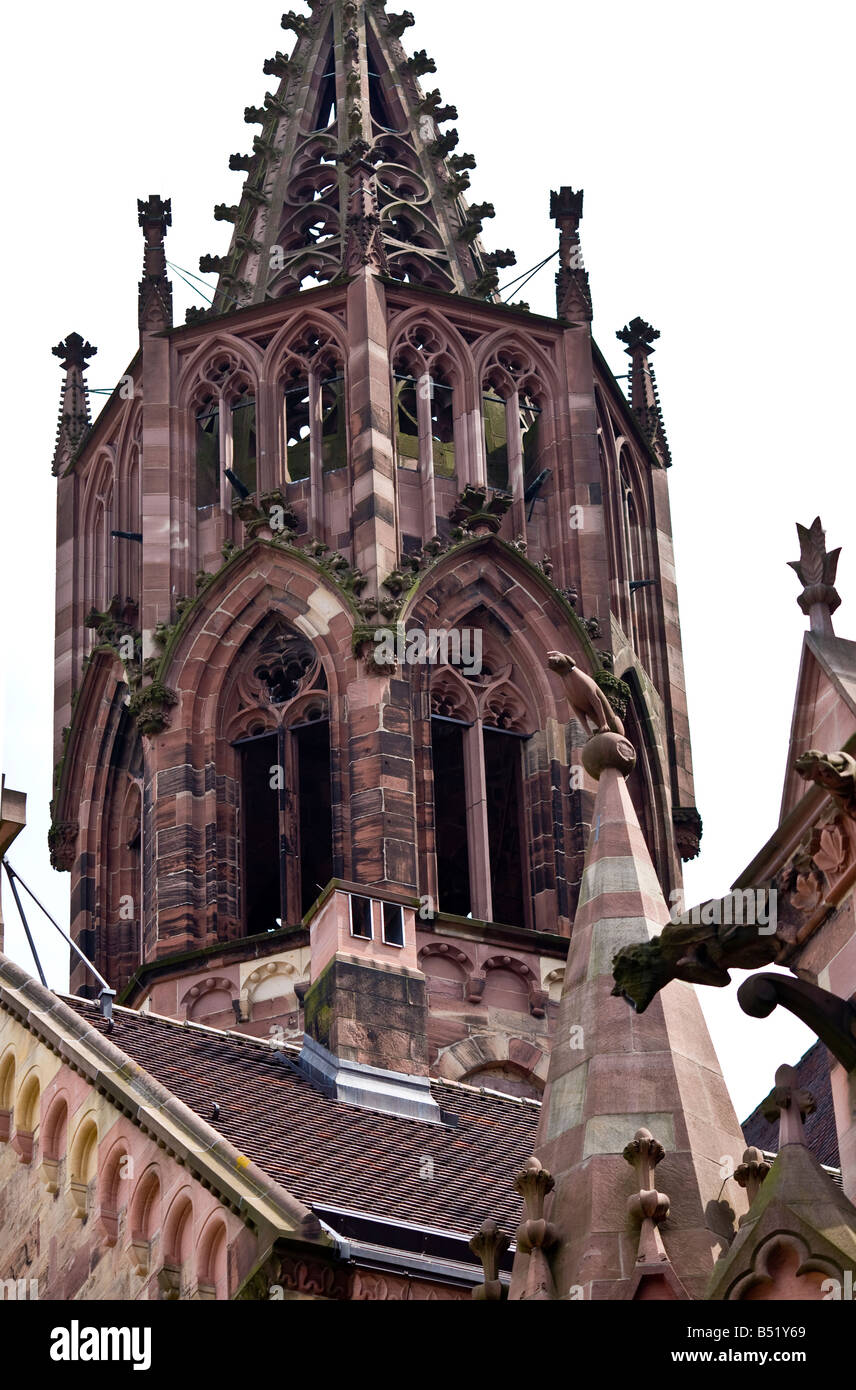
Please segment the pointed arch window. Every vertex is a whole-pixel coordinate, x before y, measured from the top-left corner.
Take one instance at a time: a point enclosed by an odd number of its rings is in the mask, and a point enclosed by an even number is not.
[[[347,467],[347,450],[345,380],[341,369],[332,365],[320,366],[317,370],[297,363],[286,378],[283,395],[283,426],[286,478],[290,484],[325,473]]]
[[[197,510],[202,510],[220,504],[220,407],[217,398],[207,396],[196,415],[196,498]]]
[[[433,685],[431,731],[434,784],[435,847],[440,911],[523,927],[528,925],[528,858],[523,771],[524,748],[528,738],[523,701],[506,680],[508,666],[497,678],[487,668],[472,685],[472,697],[464,689],[462,680],[446,671],[440,672]]]
[[[246,712],[240,717],[246,732],[232,742],[238,757],[240,792],[240,826],[244,925],[247,935],[259,935],[300,921],[333,876],[332,827],[332,784],[330,728],[324,671],[311,642],[277,624],[256,644],[246,671],[238,680],[238,694]]]
[[[509,486],[509,449],[508,402],[493,391],[483,397],[483,411],[487,482],[489,487],[498,490],[507,491]]]
[[[336,65],[334,48],[331,42],[324,68],[324,72],[320,85],[315,118],[312,128],[315,132],[326,131],[337,119]]]
[[[457,473],[454,389],[440,369],[417,376],[410,374],[395,374],[396,435],[398,467],[410,471],[421,471],[424,477],[431,473],[438,477],[453,478]]]
[[[253,493],[257,487],[257,411],[255,395],[247,384],[240,386],[230,403],[231,419],[231,469],[242,483]]]

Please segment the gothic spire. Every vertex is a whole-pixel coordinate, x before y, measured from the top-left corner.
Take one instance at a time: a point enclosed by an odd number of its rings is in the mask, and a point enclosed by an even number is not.
[[[663,467],[670,467],[672,462],[651,358],[654,351],[653,343],[660,338],[660,332],[637,316],[615,336],[626,345],[626,350],[631,359],[630,382],[630,402],[632,410],[639,420],[653,453]]]
[[[583,747],[583,767],[598,783],[589,841],[540,1120],[535,1154],[556,1180],[549,1216],[559,1238],[549,1260],[559,1296],[613,1298],[629,1296],[628,1272],[637,1268],[649,1275],[660,1262],[655,1226],[665,1220],[664,1203],[657,1194],[632,1209],[641,1222],[652,1222],[636,1235],[627,1229],[626,1197],[653,1190],[652,1165],[643,1171],[633,1193],[623,1155],[640,1130],[655,1132],[670,1156],[663,1167],[673,1209],[665,1239],[676,1282],[670,1296],[699,1295],[712,1268],[715,1248],[731,1234],[719,1203],[722,1184],[719,1167],[722,1154],[742,1152],[744,1144],[693,987],[675,982],[657,998],[657,1020],[635,1014],[611,994],[613,957],[622,946],[650,940],[670,918],[626,782],[637,762],[633,746],[618,733],[600,732]],[[510,1299],[523,1298],[529,1263],[519,1241]]]
[[[457,154],[458,132],[441,128],[457,118],[456,107],[444,105],[438,90],[423,93],[418,78],[437,69],[424,50],[407,57],[400,38],[414,22],[411,13],[388,14],[383,0],[309,0],[310,15],[284,14],[281,25],[297,39],[292,53],[278,52],[264,64],[265,74],[280,80],[260,105],[246,108],[245,121],[257,129],[250,154],[232,156],[229,167],[247,174],[239,204],[215,207],[215,219],[233,223],[232,243],[225,257],[204,256],[199,263],[203,273],[220,273],[213,309],[217,313],[283,296],[314,283],[331,281],[366,263],[394,278],[473,296],[493,296],[498,282],[497,267],[514,263],[511,252],[485,253],[479,239],[484,220],[494,215],[492,204],[468,205],[464,197],[475,160],[470,154]]]
[[[88,360],[97,354],[97,349],[84,340],[81,335],[72,332],[66,340],[52,349],[53,354],[61,359],[65,377],[61,392],[58,430],[53,462],[53,474],[58,477],[73,461],[91,425],[91,414],[88,388],[85,376]]]
[[[557,192],[551,192],[551,215],[560,232],[560,268],[557,274],[557,316],[573,323],[592,323],[592,305],[588,275],[584,266],[578,225],[582,219],[584,195],[583,190],[576,192],[571,187],[563,187]]]
[[[138,200],[139,224],[144,234],[145,244],[143,277],[139,289],[139,324],[141,332],[158,332],[172,326],[172,287],[167,275],[165,237],[172,222],[171,199],[164,200],[158,195],[151,195],[146,201]]]

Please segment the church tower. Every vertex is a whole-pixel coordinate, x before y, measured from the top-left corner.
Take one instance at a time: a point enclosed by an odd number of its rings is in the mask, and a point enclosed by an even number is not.
[[[668,497],[669,451],[651,362],[658,333],[637,317],[619,333],[631,360],[629,399],[593,343],[591,296],[580,247],[583,192],[560,186],[550,207],[560,240],[555,318],[501,298],[500,274],[515,258],[481,241],[493,207],[467,201],[473,156],[459,151],[455,108],[419,84],[435,63],[401,46],[412,15],[387,13],[383,0],[311,0],[308,14],[282,17],[291,41],[263,65],[272,89],[246,112],[252,147],[229,162],[244,178],[234,203],[214,210],[233,230],[226,254],[201,258],[200,270],[219,276],[212,304],[175,324],[167,258],[171,201],[154,194],[138,204],[144,251],[137,353],[94,424],[85,385],[91,346],[74,333],[58,349],[65,373],[57,453],[56,779],[51,844],[54,867],[71,875],[72,935],[128,1005],[262,1036],[305,1037],[306,1068],[343,1097],[433,1120],[429,1075],[538,1098],[545,1084],[598,786],[581,761],[590,733],[622,726],[637,755],[616,804],[632,819],[661,900],[681,885],[681,862],[698,854],[701,824],[695,808]],[[88,993],[88,977],[75,967],[73,990]]]

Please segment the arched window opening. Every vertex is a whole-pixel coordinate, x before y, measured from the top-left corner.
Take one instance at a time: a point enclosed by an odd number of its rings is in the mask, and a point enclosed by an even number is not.
[[[398,467],[410,471],[419,471],[419,419],[417,382],[413,377],[396,375],[395,380],[395,404],[397,428],[397,445]]]
[[[9,1142],[12,1134],[15,1090],[15,1078],[16,1066],[14,1053],[10,1050],[0,1063],[0,1142]]]
[[[435,375],[431,382],[430,406],[431,416],[431,429],[434,471],[437,476],[450,478],[455,476],[456,468],[454,422],[453,388],[441,378]]]
[[[248,659],[248,671],[237,678],[239,696],[246,709],[258,708],[259,718],[250,717],[248,734],[235,742],[240,771],[244,925],[248,935],[260,935],[300,921],[333,876],[332,769],[325,675],[316,651],[308,640],[277,623],[258,639]]]
[[[91,1210],[95,1194],[95,1186],[97,1174],[98,1131],[94,1120],[90,1118],[82,1122],[75,1138],[71,1154],[69,1168],[69,1188],[74,1214],[79,1219],[84,1220]]]
[[[203,402],[196,416],[196,503],[198,512],[217,505],[220,500],[220,409],[218,399],[209,396]]]
[[[398,467],[406,471],[430,473],[442,478],[455,478],[456,472],[455,405],[453,387],[438,366],[423,371],[415,361],[412,370],[399,368],[394,378],[397,456]]]
[[[494,392],[484,395],[483,404],[487,481],[489,487],[498,490],[507,491],[509,484],[509,450],[508,413],[506,401]]]
[[[477,1068],[463,1076],[462,1080],[466,1085],[497,1091],[507,1095],[538,1100],[542,1098],[543,1090],[538,1081],[522,1068],[510,1062],[497,1062]]]
[[[322,451],[322,466],[324,472],[333,472],[347,466],[345,423],[344,377],[340,374],[329,376],[320,386],[320,404]]]
[[[284,399],[286,450],[286,468],[288,482],[303,481],[310,476],[311,426],[311,402],[308,377],[286,387]]]
[[[231,403],[232,431],[232,470],[241,482],[252,492],[256,492],[257,480],[257,419],[256,400],[249,386],[243,385]]]
[[[331,43],[325,67],[325,71],[321,81],[315,117],[311,128],[316,132],[327,130],[337,119],[336,69],[334,49]]]
[[[198,1254],[198,1297],[203,1300],[225,1301],[229,1296],[228,1259],[228,1245],[226,1229],[220,1220],[207,1229],[201,1242]]]
[[[482,672],[465,682],[448,667],[435,675],[431,691],[435,846],[440,911],[522,927],[528,926],[528,858],[523,769],[526,715],[525,704],[506,678],[513,668],[498,651],[487,650]],[[496,637],[483,633],[493,647]]]
[[[498,729],[484,728],[484,755],[493,920],[508,925],[525,927],[524,881],[521,845],[522,775],[520,738],[515,735]]]
[[[520,416],[522,439],[524,490],[528,490],[538,477],[541,471],[540,462],[540,452],[541,446],[540,437],[541,409],[530,396],[526,395],[520,399]]]
[[[458,722],[436,714],[432,719],[432,751],[435,795],[435,835],[440,909],[445,913],[465,917],[471,914],[470,872],[466,770],[464,751],[464,734],[469,732]]]
[[[283,431],[286,479],[290,484],[315,477],[320,485],[320,475],[347,467],[347,417],[344,375],[328,343],[323,343],[316,332],[310,331],[297,347],[300,357],[292,360],[283,378]]]

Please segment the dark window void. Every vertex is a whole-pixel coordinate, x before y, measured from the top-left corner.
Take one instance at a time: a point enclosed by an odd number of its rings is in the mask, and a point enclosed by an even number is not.
[[[288,480],[294,482],[308,478],[310,474],[310,434],[311,405],[308,381],[288,389],[285,393],[285,421]]]
[[[383,942],[387,945],[401,948],[405,947],[404,917],[403,907],[388,903],[383,905]]]
[[[278,740],[275,735],[245,744],[241,749],[242,781],[242,828],[246,933],[251,936],[275,930],[281,920],[280,794],[276,772],[279,763]]]
[[[524,491],[538,478],[540,470],[539,462],[540,454],[540,429],[541,411],[535,403],[526,398],[521,401],[520,417],[521,421],[524,481]]]
[[[354,937],[373,941],[373,905],[372,900],[359,896],[352,895],[350,899],[351,921],[351,932]]]
[[[333,877],[330,729],[328,721],[322,720],[294,731],[297,747],[299,778],[300,855],[301,905],[295,920],[303,917]]]
[[[322,384],[320,405],[322,448],[322,467],[325,472],[338,470],[347,466],[347,459],[344,390],[344,379],[339,376],[331,378]]]
[[[255,399],[248,394],[243,394],[232,404],[232,469],[241,482],[252,492],[256,491],[257,477],[257,416]]]
[[[219,403],[215,400],[207,400],[197,415],[196,472],[197,508],[201,510],[219,503],[220,495],[220,454]]]
[[[418,471],[419,463],[419,436],[417,382],[412,377],[396,377],[395,392],[398,466],[409,471]]]
[[[485,728],[484,743],[493,916],[496,922],[525,927],[523,868],[521,848],[521,741],[514,736]]]
[[[434,474],[438,476],[450,478],[456,476],[455,457],[453,391],[451,387],[435,379],[432,383],[431,402],[431,418]]]
[[[496,397],[485,396],[483,404],[488,487],[499,490],[507,490],[509,483],[509,465],[507,415],[506,402]]]
[[[432,722],[432,745],[434,784],[435,830],[439,900],[440,911],[466,917],[471,910],[469,853],[463,739],[465,731],[461,726],[434,718]]]
[[[313,130],[326,130],[337,118],[336,75],[336,67],[334,50],[331,44],[325,66],[325,72],[320,85],[315,119],[313,125]]]
[[[394,128],[392,117],[381,79],[376,72],[370,71],[368,75],[369,79],[370,101],[370,108],[372,119],[383,128],[389,130]]]

